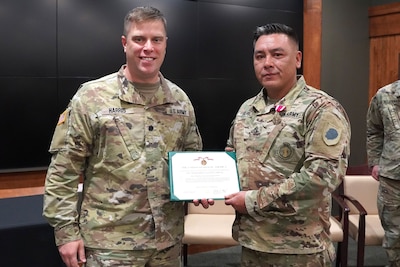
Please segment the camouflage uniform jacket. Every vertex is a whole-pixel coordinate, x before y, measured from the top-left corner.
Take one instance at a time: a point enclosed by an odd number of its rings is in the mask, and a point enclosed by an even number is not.
[[[168,180],[168,151],[202,150],[202,140],[197,128],[193,106],[185,93],[176,85],[160,76],[161,86],[147,106],[131,84],[123,74],[124,65],[119,72],[83,84],[72,99],[66,111],[61,115],[54,134],[50,149],[53,155],[46,178],[43,214],[55,229],[56,245],[83,238],[86,247],[121,250],[163,249],[180,242],[183,232],[183,221],[184,211],[182,202],[170,202],[170,192]],[[83,200],[78,214],[77,207],[78,199],[77,188],[81,172],[84,178]]]
[[[380,89],[372,99],[367,114],[367,146],[368,162],[370,166],[379,165],[379,175],[387,178],[399,180],[400,178],[400,165],[398,161],[400,154],[400,80],[399,80],[391,84],[385,86]]]
[[[244,102],[240,108],[233,123],[227,145],[236,151],[238,168],[242,189],[246,191],[245,203],[248,214],[238,214],[233,227],[233,236],[238,239],[241,245],[257,251],[287,254],[309,254],[327,250],[335,256],[334,247],[329,237],[331,200],[331,194],[341,182],[348,164],[350,135],[350,124],[344,109],[337,101],[320,90],[307,86],[304,78],[300,76],[295,86],[287,95],[274,105],[266,105],[264,89],[256,96]]]

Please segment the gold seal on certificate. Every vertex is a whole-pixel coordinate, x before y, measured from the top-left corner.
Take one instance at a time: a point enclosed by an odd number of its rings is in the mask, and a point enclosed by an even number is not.
[[[216,151],[212,152],[198,151],[189,152],[188,150],[183,152],[169,152],[169,178],[171,195],[170,197],[171,201],[183,201],[197,199],[224,199],[224,196],[233,193],[240,191],[239,179],[237,169],[235,152],[224,152]]]

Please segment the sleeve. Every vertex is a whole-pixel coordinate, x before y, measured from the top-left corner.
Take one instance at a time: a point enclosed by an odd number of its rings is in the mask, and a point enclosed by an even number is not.
[[[184,150],[189,151],[199,151],[203,149],[202,138],[197,125],[196,120],[194,109],[189,99],[188,98],[189,118],[189,124],[187,133],[185,137],[184,144]]]
[[[305,151],[304,156],[299,162],[300,166],[298,171],[294,170],[289,176],[280,183],[262,187],[258,190],[250,191],[246,193],[246,207],[250,215],[257,220],[261,220],[270,212],[276,212],[282,215],[289,215],[294,214],[302,209],[306,209],[317,206],[319,202],[336,189],[341,182],[346,172],[350,150],[350,144],[351,130],[349,120],[343,108],[337,103],[330,101],[323,102],[320,104],[314,103],[311,109],[307,112],[305,141],[304,148]],[[275,170],[270,174],[277,177],[285,175]]]
[[[366,143],[367,147],[368,165],[371,167],[379,164],[379,161],[383,147],[384,135],[384,130],[382,116],[380,112],[379,105],[379,100],[377,94],[372,99],[369,107],[367,113],[366,124],[367,132]]]
[[[226,148],[227,147],[234,149],[233,141],[234,125],[234,119],[231,124],[231,125],[228,137],[226,144]]]
[[[64,113],[61,114],[54,133],[50,148],[52,154],[52,158],[46,175],[43,210],[43,215],[54,229],[56,244],[58,246],[81,238],[78,225],[78,188],[79,180],[84,168],[87,155],[88,147],[86,143],[87,137],[82,137],[88,133],[84,130],[86,122],[81,110],[71,103]]]

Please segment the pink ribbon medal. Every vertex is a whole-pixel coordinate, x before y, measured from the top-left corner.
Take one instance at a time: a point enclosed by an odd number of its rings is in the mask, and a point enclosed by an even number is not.
[[[281,112],[285,110],[287,108],[285,106],[281,105],[276,105],[275,109],[277,112]]]

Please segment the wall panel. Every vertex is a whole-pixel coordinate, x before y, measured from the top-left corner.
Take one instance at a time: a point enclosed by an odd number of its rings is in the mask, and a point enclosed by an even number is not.
[[[374,96],[377,90],[383,86],[400,79],[400,3],[393,3],[385,5],[373,7],[369,9],[370,48],[369,93],[369,101]]]
[[[4,120],[5,130],[0,131],[0,138],[3,142],[0,154],[0,172],[9,172],[41,168],[46,169],[50,159],[48,149],[58,116],[65,108],[80,83],[117,71],[126,60],[121,44],[121,37],[123,29],[123,19],[127,11],[139,5],[152,5],[162,10],[168,21],[168,43],[166,60],[161,70],[166,77],[174,82],[184,81],[193,88],[181,87],[192,95],[192,100],[201,112],[197,112],[200,130],[204,135],[204,148],[212,150],[219,150],[224,148],[229,127],[220,128],[219,120],[232,121],[238,106],[216,106],[210,111],[210,101],[225,99],[228,103],[241,102],[257,93],[260,89],[255,79],[252,63],[252,33],[256,26],[271,22],[280,22],[288,24],[297,30],[302,41],[303,5],[298,0],[282,1],[263,0],[237,0],[233,1],[217,0],[201,0],[197,1],[177,0],[122,1],[97,0],[95,6],[91,0],[64,0],[52,1],[42,0],[21,4],[20,1],[4,0],[0,4],[0,21],[4,25],[13,25],[13,27],[3,27],[4,36],[9,36],[2,41],[0,72],[0,111],[6,115]]]
[[[240,104],[246,99],[256,94],[261,89],[253,74],[252,57],[252,35],[255,27],[273,21],[289,24],[297,30],[301,41],[303,34],[303,1],[293,0],[284,1],[266,0],[200,0],[196,1],[182,0],[131,0],[98,0],[95,4],[89,0],[23,1],[5,0],[0,2],[0,24],[13,26],[1,28],[2,38],[0,53],[2,59],[0,65],[0,111],[4,118],[0,138],[2,144],[0,151],[0,190],[10,190],[14,188],[41,187],[43,183],[50,157],[48,149],[57,119],[81,83],[117,70],[125,61],[120,41],[124,15],[131,8],[141,5],[152,5],[163,11],[168,21],[168,43],[166,59],[161,70],[166,77],[180,85],[188,94],[195,106],[199,127],[203,137],[205,149],[220,150],[224,148],[230,124]]]

